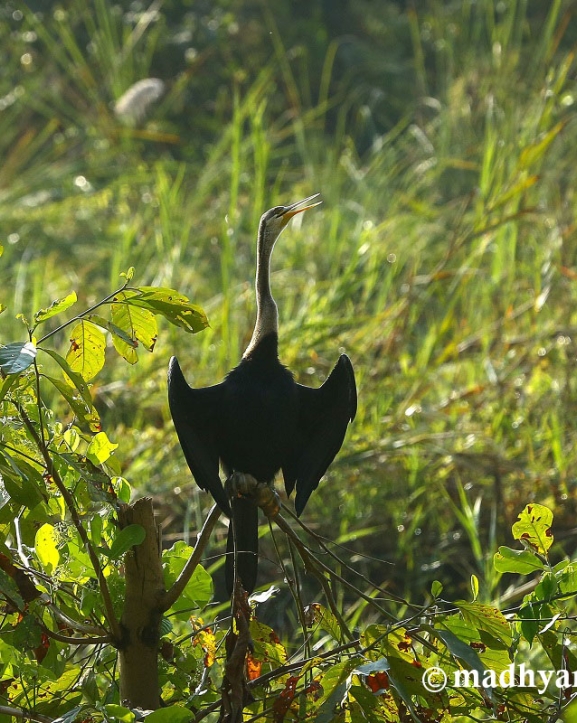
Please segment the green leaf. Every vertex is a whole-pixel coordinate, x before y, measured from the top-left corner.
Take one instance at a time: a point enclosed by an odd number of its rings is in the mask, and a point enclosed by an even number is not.
[[[476,651],[464,642],[459,639],[455,634],[448,630],[444,630],[426,625],[422,627],[427,630],[434,636],[441,640],[445,645],[452,655],[465,663],[473,670],[477,670],[481,679],[482,679],[485,672],[485,668]]]
[[[530,602],[521,607],[518,612],[519,623],[518,624],[522,635],[526,639],[530,646],[532,646],[533,641],[539,630],[540,611],[541,607],[540,605],[534,605]]]
[[[542,555],[546,555],[554,539],[551,530],[553,515],[552,511],[545,506],[538,504],[528,504],[518,517],[518,521],[513,524],[512,529],[514,538],[518,540],[536,552]]]
[[[202,566],[198,565],[180,597],[173,607],[176,611],[196,607],[203,607],[209,602],[213,594],[213,583],[211,577]],[[171,548],[162,552],[165,586],[168,590],[180,574],[193,551],[192,547],[186,545],[183,541],[179,541]]]
[[[431,594],[434,599],[438,598],[442,592],[443,588],[443,587],[442,583],[437,580],[434,580],[431,585]]]
[[[122,303],[114,303],[112,307],[112,319],[115,325],[123,331],[124,338],[118,335],[113,336],[113,343],[117,351],[130,363],[135,363],[138,357],[135,349],[139,341],[149,352],[153,351],[157,338],[158,331],[156,319],[153,313],[147,309]]]
[[[339,642],[343,639],[343,634],[336,618],[333,613],[323,606],[317,603],[313,603],[306,608],[305,612],[308,618],[326,632],[336,641]]]
[[[14,384],[18,381],[18,377],[15,375],[11,375],[6,377],[0,386],[0,402],[2,402],[6,395],[10,390]]]
[[[321,707],[315,721],[318,722],[331,719],[326,718],[327,713],[332,713],[334,716],[334,706],[332,702],[336,703],[343,699],[342,692],[344,692],[341,687],[350,677],[351,673],[355,669],[358,659],[345,659],[340,662],[332,666],[323,674],[322,685],[323,692],[318,702]]]
[[[108,704],[104,706],[104,710],[106,713],[106,720],[112,723],[132,723],[136,720],[135,715],[130,709],[116,704]]]
[[[0,596],[9,601],[21,611],[24,609],[24,601],[18,588],[13,578],[6,573],[3,569],[0,569]]]
[[[146,309],[157,315],[162,315],[170,322],[192,333],[199,332],[208,326],[208,321],[203,309],[191,303],[187,297],[172,289],[159,287],[148,287],[144,286],[122,292],[115,297],[115,302],[128,304]]]
[[[45,500],[44,491],[44,483],[40,472],[30,464],[21,458],[5,454],[0,456],[0,472],[2,476],[5,490],[13,501],[30,509],[32,509]]]
[[[86,451],[87,458],[95,465],[100,465],[107,461],[113,452],[120,446],[111,442],[108,438],[106,433],[102,431],[96,434],[91,441]]]
[[[259,660],[264,661],[275,666],[284,665],[287,661],[287,653],[285,648],[272,628],[255,620],[251,620],[249,624],[250,635],[254,645],[254,657]]]
[[[546,568],[544,564],[531,550],[514,550],[504,546],[500,546],[497,553],[494,554],[493,562],[495,569],[499,572],[504,573],[506,572],[524,575]]]
[[[511,626],[504,616],[501,611],[494,607],[476,602],[470,603],[463,601],[456,601],[455,604],[459,609],[466,621],[472,625],[478,630],[482,630],[488,633],[505,645],[510,647],[512,640],[512,635]]]
[[[70,468],[74,469],[87,484],[87,490],[90,500],[94,502],[107,502],[112,504],[116,503],[117,499],[113,486],[111,478],[100,468],[96,466],[86,457],[73,453],[60,453],[60,457],[65,461]]]
[[[50,306],[35,313],[34,317],[35,325],[42,323],[48,319],[70,308],[77,300],[76,292],[73,292],[64,297],[53,301]]]
[[[100,420],[98,413],[92,404],[88,405],[80,394],[64,381],[47,375],[43,375],[59,392],[66,401],[77,418],[79,423],[87,425],[91,431],[96,432],[100,431],[101,427]]]
[[[14,627],[14,633],[12,642],[14,647],[22,649],[34,649],[40,645],[42,637],[42,630],[35,618],[30,615],[25,615],[18,624]]]
[[[36,533],[35,540],[35,547],[36,553],[47,574],[52,574],[57,567],[60,559],[60,554],[57,547],[58,536],[54,527],[49,524],[43,524]]]
[[[146,716],[146,723],[188,723],[193,720],[194,716],[191,711],[177,705],[172,705],[165,708],[159,709]]]
[[[72,370],[66,359],[52,350],[41,348],[42,351],[54,359],[61,368],[64,373],[66,382],[77,389],[85,403],[89,408],[93,408],[93,402],[89,387],[81,375]]]
[[[120,530],[116,536],[111,546],[108,556],[112,559],[118,559],[134,546],[142,543],[146,537],[146,533],[144,527],[138,524],[130,524]]]
[[[104,365],[105,359],[105,348],[106,344],[104,334],[96,325],[88,321],[82,320],[73,330],[70,339],[71,345],[65,359],[73,371],[79,373],[85,381],[89,381],[97,375]]]
[[[30,366],[35,360],[37,353],[37,347],[31,342],[15,342],[0,347],[0,367],[5,374],[19,374]]]

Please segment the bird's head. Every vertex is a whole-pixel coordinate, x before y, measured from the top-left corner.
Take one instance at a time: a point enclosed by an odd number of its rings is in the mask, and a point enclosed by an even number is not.
[[[259,228],[260,232],[259,237],[263,242],[264,249],[270,251],[280,234],[294,216],[322,203],[321,199],[317,200],[320,194],[317,193],[302,200],[288,206],[278,206],[271,209],[264,213],[261,218]]]

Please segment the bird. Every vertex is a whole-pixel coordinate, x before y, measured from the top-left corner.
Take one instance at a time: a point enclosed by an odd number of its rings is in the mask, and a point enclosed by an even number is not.
[[[253,499],[239,493],[228,496],[219,473],[219,462],[228,480],[237,474],[250,476],[259,483],[272,485],[278,472],[282,470],[287,497],[296,489],[295,508],[298,517],[342,445],[348,425],[354,419],[357,408],[357,394],[353,367],[348,355],[342,354],[325,382],[317,389],[298,384],[290,370],[281,363],[278,354],[278,309],[271,291],[271,256],[277,239],[293,217],[319,204],[318,193],[292,204],[277,206],[263,213],[258,226],[255,288],[257,309],[253,333],[238,365],[217,385],[201,388],[191,388],[186,381],[176,357],[171,357],[168,373],[168,401],[176,432],[187,463],[198,486],[211,494],[218,507],[230,519],[225,570],[227,592],[232,595],[235,580],[239,580],[247,593],[252,593],[256,585],[258,565],[258,508]]]

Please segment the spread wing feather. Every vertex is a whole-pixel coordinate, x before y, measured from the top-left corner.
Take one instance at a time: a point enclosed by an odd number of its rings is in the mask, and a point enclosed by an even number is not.
[[[179,440],[189,467],[199,487],[209,492],[224,513],[230,516],[230,506],[219,475],[219,458],[216,441],[216,410],[220,408],[223,391],[221,384],[206,388],[192,389],[185,380],[176,357],[171,357],[168,374],[168,388],[169,406]]]
[[[317,487],[321,479],[341,447],[349,422],[354,419],[357,407],[356,388],[352,365],[347,355],[342,355],[331,373],[320,389],[312,389],[298,384],[299,415],[294,448],[290,458],[283,466],[283,475],[287,494],[290,494],[296,485],[296,493],[295,507],[297,514],[301,514],[311,494]]]

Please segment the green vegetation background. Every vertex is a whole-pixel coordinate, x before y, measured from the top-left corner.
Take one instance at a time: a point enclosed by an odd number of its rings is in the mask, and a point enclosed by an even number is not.
[[[154,3],[68,0],[62,3],[0,3],[0,218],[2,314],[0,342],[25,338],[17,313],[29,314],[75,289],[84,308],[119,286],[119,272],[135,265],[138,283],[176,287],[207,311],[211,327],[194,338],[164,324],[155,351],[133,367],[112,356],[93,389],[107,435],[117,443],[123,474],[140,493],[155,495],[167,542],[195,535],[211,502],[193,483],[178,446],[167,408],[165,373],[169,356],[176,352],[191,384],[214,384],[236,363],[251,333],[255,312],[253,285],[256,225],[263,210],[320,191],[325,203],[284,234],[275,251],[273,286],[280,310],[281,357],[303,384],[319,385],[344,349],[354,362],[359,390],[359,414],[336,461],[306,510],[305,522],[347,548],[356,568],[397,594],[418,600],[436,577],[455,595],[477,574],[483,600],[494,598],[499,580],[491,561],[498,544],[511,544],[510,525],[527,502],[547,503],[557,515],[554,556],[573,555],[577,484],[575,348],[577,277],[574,186],[577,166],[574,3],[558,1],[364,2],[199,1]],[[115,115],[114,104],[134,82],[156,76],[166,83],[165,94],[132,123]],[[279,578],[273,546],[263,541],[262,584]],[[211,552],[218,568],[226,528],[221,527]]]

